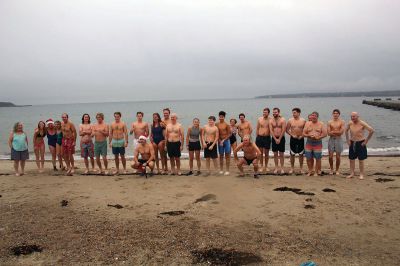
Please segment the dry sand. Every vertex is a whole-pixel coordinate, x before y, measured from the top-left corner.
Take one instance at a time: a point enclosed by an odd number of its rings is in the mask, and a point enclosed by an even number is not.
[[[373,157],[366,161],[368,176],[364,181],[328,175],[320,177],[263,175],[259,180],[252,178],[251,169],[247,168],[248,175],[244,178],[236,177],[236,167],[230,176],[156,176],[146,179],[137,175],[117,176],[81,176],[82,164],[78,165],[77,173],[72,177],[48,170],[43,174],[38,174],[33,162],[27,163],[27,175],[19,177],[12,176],[12,161],[0,161],[0,265],[109,264],[191,264],[195,263],[228,264],[298,265],[310,259],[320,265],[398,265],[400,258],[400,175],[399,157]],[[12,248],[22,245],[36,245],[43,251],[21,256],[14,255]],[[315,195],[303,195],[290,192],[273,191],[276,187],[300,188]],[[174,216],[159,214],[167,211],[184,211]],[[343,171],[348,173],[348,161],[344,158]],[[377,178],[394,179],[388,182],[375,182]],[[323,170],[327,172],[327,159],[323,158]],[[337,192],[322,192],[327,187]],[[63,200],[68,201],[65,207],[60,206]],[[109,207],[118,203],[122,208]]]

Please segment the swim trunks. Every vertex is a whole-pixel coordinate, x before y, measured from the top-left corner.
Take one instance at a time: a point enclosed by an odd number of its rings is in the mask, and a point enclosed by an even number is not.
[[[204,158],[211,158],[213,159],[218,158],[217,145],[214,145],[213,149],[211,150],[209,150],[209,146],[210,148],[213,143],[207,142],[206,142],[206,147],[204,149]]]
[[[84,158],[89,158],[87,157],[93,158],[94,156],[94,145],[92,141],[85,143],[80,143],[81,153],[81,157]]]
[[[172,158],[172,157],[177,158],[181,157],[181,149],[180,151],[181,142],[179,141],[177,142],[167,142],[167,152],[169,157]]]
[[[200,141],[197,141],[193,142],[189,141],[189,151],[196,151],[201,150],[201,146]]]
[[[301,155],[304,154],[304,138],[299,139],[291,137],[290,140],[290,154],[293,155],[297,154]]]
[[[17,151],[13,148],[11,148],[11,160],[20,161],[24,161],[29,159],[29,154],[28,150],[21,151]]]
[[[246,160],[247,165],[251,165],[255,159],[256,159],[258,158],[248,159],[245,157],[244,156],[245,162]]]
[[[111,146],[112,144],[112,153],[115,155],[125,155],[125,140],[123,139],[112,139]]]
[[[258,135],[256,138],[256,146],[260,148],[267,149],[269,150],[271,146],[271,136],[262,136]]]
[[[282,139],[281,139],[279,144],[276,144],[275,140],[272,136],[272,150],[273,152],[277,152],[278,151],[283,153],[284,151],[285,153],[285,138],[283,135]]]
[[[367,159],[367,147],[364,145],[361,144],[366,140],[361,140],[363,141],[351,141],[349,148],[349,159],[351,160],[360,159],[358,160],[363,160]]]
[[[104,157],[107,156],[107,140],[106,140],[99,142],[95,141],[94,146],[94,152],[96,157],[100,157],[100,155]]]
[[[308,138],[306,142],[305,151],[305,157],[308,159],[313,159],[311,158],[320,159],[322,158],[322,140],[313,140]]]
[[[221,144],[223,145],[219,145],[219,141],[218,144],[218,150],[220,155],[223,154],[231,154],[231,146],[230,141],[231,140],[227,139]]]
[[[328,143],[328,151],[331,152],[342,153],[343,151],[343,141],[341,137],[330,137]]]
[[[74,139],[70,138],[67,138],[63,137],[62,140],[62,151],[63,155],[65,153],[74,154],[75,152],[75,148],[74,141],[75,143]]]

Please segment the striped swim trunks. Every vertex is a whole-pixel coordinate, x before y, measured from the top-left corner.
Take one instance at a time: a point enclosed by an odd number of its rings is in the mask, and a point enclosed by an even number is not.
[[[305,157],[309,159],[313,158],[317,159],[321,159],[322,157],[322,140],[313,140],[308,138],[306,142],[305,151]]]

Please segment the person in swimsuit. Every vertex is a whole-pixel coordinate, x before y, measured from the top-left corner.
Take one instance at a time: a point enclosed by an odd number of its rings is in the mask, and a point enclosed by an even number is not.
[[[133,169],[139,170],[146,166],[150,168],[151,172],[150,175],[152,177],[155,164],[154,165],[155,158],[155,154],[153,146],[146,141],[147,139],[144,135],[138,137],[138,144],[134,151],[133,161],[132,166]],[[139,160],[139,154],[141,158]]]
[[[239,160],[237,160],[237,166],[240,172],[240,177],[244,177],[245,176],[243,166],[245,164],[249,165],[253,164],[254,170],[254,178],[258,178],[258,159],[261,153],[261,152],[255,143],[251,142],[251,140],[250,135],[246,135],[244,136],[243,137],[243,142],[237,146],[237,148],[233,151],[235,152],[237,158],[237,154],[239,150],[243,150],[244,154],[244,157]]]
[[[143,121],[144,113],[140,111],[136,114],[137,121],[133,122],[131,126],[130,132],[131,136],[133,133],[133,149],[135,149],[137,144],[138,144],[138,137],[142,135],[148,137],[149,135],[149,125],[148,123]]]
[[[85,174],[89,174],[89,159],[88,159],[90,156],[90,161],[93,173],[95,171],[94,168],[94,145],[92,139],[92,127],[89,114],[84,114],[82,117],[82,123],[79,127],[79,135],[81,136],[80,143],[81,153],[81,157],[84,158],[84,162],[86,169],[84,173]]]
[[[237,120],[233,118],[230,119],[231,134],[230,138],[231,150],[234,151],[236,149],[237,145],[237,137],[236,137],[238,129],[237,126]],[[237,160],[236,156],[234,159]]]
[[[274,154],[274,160],[275,166],[274,175],[279,173],[284,174],[284,162],[285,142],[286,122],[284,118],[280,114],[280,109],[276,107],[273,110],[273,119],[270,120],[270,130],[272,138],[272,150]],[[278,160],[280,164],[278,166]]]
[[[128,140],[127,127],[125,123],[121,119],[122,115],[121,112],[115,112],[114,117],[115,121],[110,125],[109,142],[109,145],[112,149],[112,153],[114,154],[116,169],[112,174],[119,174],[120,172],[119,162],[121,156],[121,160],[123,168],[123,173],[125,174],[127,173],[126,166],[125,150],[128,145]]]
[[[303,136],[307,138],[305,149],[305,157],[307,158],[308,172],[308,176],[311,176],[313,174],[314,162],[315,158],[315,169],[314,176],[321,175],[321,170],[322,148],[322,140],[327,134],[326,128],[322,122],[318,121],[319,113],[314,111],[311,115],[311,121],[306,122],[303,132]]]
[[[151,129],[150,140],[155,152],[155,157],[157,170],[157,174],[164,174],[168,173],[167,161],[167,157],[165,153],[165,127],[162,126],[161,121],[162,123],[161,118],[159,113],[154,113],[153,116],[153,122],[151,126]],[[160,171],[159,161],[161,161],[161,167],[162,171]]]
[[[75,148],[77,136],[77,132],[75,126],[69,119],[68,114],[64,113],[63,115],[62,113],[62,119],[63,121],[61,127],[63,139],[62,137],[62,152],[67,168],[67,175],[73,175],[74,171],[74,158]]]
[[[163,118],[161,122],[162,127],[166,128],[167,125],[171,123],[170,115],[171,111],[169,108],[164,108],[163,111]]]
[[[61,125],[61,121],[57,120],[54,123],[57,138],[56,143],[56,153],[58,160],[59,164],[59,168],[62,170],[65,170],[65,168],[63,164],[62,147],[62,138],[63,138],[62,134]]]
[[[20,122],[15,123],[12,131],[9,137],[8,143],[11,150],[11,158],[14,162],[14,168],[16,176],[24,175],[25,162],[29,159],[28,144],[28,139],[26,135],[23,130],[23,124]],[[20,166],[21,171],[18,170]]]
[[[334,109],[332,113],[332,120],[329,121],[327,125],[327,133],[330,137],[328,143],[329,160],[330,168],[330,174],[340,175],[339,171],[341,160],[341,154],[343,151],[343,141],[342,136],[345,130],[345,124],[344,120],[340,119],[340,110]],[[333,170],[333,165],[334,153],[336,153],[336,171]]]
[[[264,108],[263,111],[263,115],[257,119],[256,133],[257,137],[256,138],[256,142],[255,142],[257,146],[260,150],[261,152],[259,160],[260,164],[260,170],[259,168],[260,173],[269,171],[268,166],[269,156],[269,152],[271,145],[271,140],[269,124],[271,120],[269,116],[270,110],[269,108]],[[265,165],[263,169],[263,164],[265,161]]]
[[[48,145],[52,158],[52,163],[54,172],[55,171],[57,171],[56,161],[57,157],[56,149],[57,139],[57,133],[55,128],[54,123],[52,119],[48,119],[47,121],[46,119],[46,134],[48,141]]]
[[[108,175],[108,170],[107,147],[107,138],[109,135],[109,129],[108,125],[104,122],[104,114],[102,113],[97,113],[96,116],[97,122],[92,128],[92,135],[95,139],[94,148],[94,152],[96,159],[97,164],[100,170],[100,174],[105,175],[103,174]],[[104,165],[105,170],[103,170],[100,157],[102,157]]]
[[[210,164],[210,160],[213,159],[214,169],[217,170],[217,161],[218,155],[217,146],[219,138],[219,131],[215,124],[216,119],[215,116],[209,116],[208,119],[208,124],[203,127],[202,136],[203,145],[204,151],[204,158],[206,159],[206,163],[207,171],[206,176],[209,176],[211,173]]]
[[[181,124],[177,122],[177,116],[174,112],[171,115],[171,122],[166,127],[166,149],[170,158],[171,170],[173,175],[178,174],[176,175],[181,175],[180,164],[181,151],[183,150],[184,140],[184,130]]]
[[[230,164],[231,150],[230,139],[231,133],[231,129],[230,125],[225,122],[225,120],[226,112],[220,110],[219,115],[219,122],[215,123],[219,131],[218,150],[220,161],[220,170],[219,174],[229,175]],[[223,164],[225,158],[225,162],[226,170],[224,174],[223,168]]]
[[[251,136],[253,130],[252,127],[251,123],[244,118],[246,117],[244,113],[240,113],[242,114],[239,114],[239,118],[240,122],[237,127],[238,129],[238,134],[241,138],[241,141],[243,141],[243,136],[245,135],[249,135]]]
[[[46,135],[46,129],[45,122],[41,121],[38,124],[38,126],[35,130],[33,137],[34,151],[36,159],[36,163],[40,174],[41,173],[42,173],[44,169],[44,163],[45,147],[44,138]]]
[[[371,138],[374,133],[374,129],[364,121],[360,120],[357,112],[351,112],[351,120],[348,124],[346,128],[346,140],[349,147],[350,172],[350,175],[346,178],[352,178],[355,174],[355,160],[358,159],[359,163],[360,174],[359,179],[364,179],[365,174],[364,169],[364,160],[367,159],[367,149],[366,145]],[[369,131],[367,137],[365,137],[365,131]]]
[[[188,174],[188,175],[192,175],[193,173],[193,165],[194,157],[196,158],[197,164],[197,169],[196,176],[200,175],[201,163],[200,152],[202,148],[201,146],[202,140],[202,131],[203,129],[198,125],[200,125],[200,121],[197,117],[193,119],[193,124],[192,126],[188,128],[186,139],[187,148],[189,152],[189,164],[190,170]]]
[[[292,113],[293,117],[288,120],[286,128],[286,132],[290,137],[290,158],[291,168],[289,174],[294,173],[295,155],[298,154],[299,156],[300,174],[303,174],[304,149],[304,142],[303,131],[306,121],[300,117],[301,112],[300,108],[292,108]]]

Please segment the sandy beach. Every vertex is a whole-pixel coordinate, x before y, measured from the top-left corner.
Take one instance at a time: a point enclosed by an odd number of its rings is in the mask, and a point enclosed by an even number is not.
[[[49,170],[42,174],[38,174],[34,162],[28,162],[26,175],[19,177],[13,176],[12,161],[0,161],[0,265],[23,265],[130,264],[163,265],[170,264],[227,264],[298,265],[306,261],[313,261],[321,265],[396,265],[400,260],[400,167],[398,157],[371,157],[366,162],[368,176],[362,180],[325,175],[320,177],[262,175],[259,180],[252,177],[252,169],[248,168],[246,177],[238,178],[236,166],[229,176],[155,176],[147,179],[138,175],[100,176],[93,175],[82,176],[83,166],[81,161],[73,177]],[[13,254],[22,251],[14,248],[22,245],[37,245],[30,248],[42,251],[20,256]],[[348,173],[348,160],[343,158],[342,172]],[[273,191],[281,187],[298,188],[293,191]],[[323,171],[327,172],[328,160],[323,157]],[[187,169],[187,160],[182,168]],[[335,190],[330,192],[323,192],[327,189]]]

